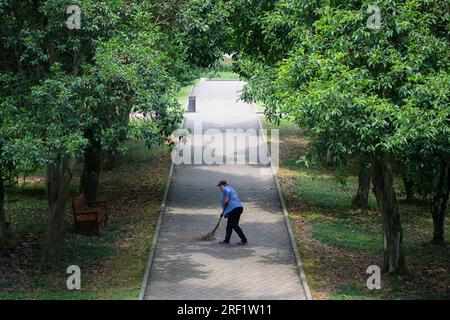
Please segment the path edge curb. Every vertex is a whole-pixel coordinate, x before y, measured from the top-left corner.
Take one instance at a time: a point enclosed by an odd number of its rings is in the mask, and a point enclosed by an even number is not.
[[[296,263],[300,278],[304,293],[305,293],[306,300],[313,300],[311,294],[310,289],[307,283],[306,276],[300,256],[298,247],[295,236],[293,232],[292,226],[282,192],[280,183],[278,177],[274,172],[273,167],[271,161],[271,170],[273,179],[274,179],[278,194],[282,207],[285,222],[287,227],[290,240],[294,254],[296,259]],[[263,129],[260,116],[256,113],[260,129],[261,130]],[[269,150],[265,135],[263,135],[264,142],[266,145],[267,150]],[[256,103],[255,106],[255,112],[256,110]]]
[[[151,247],[149,253],[145,271],[140,291],[138,300],[144,300],[145,294],[148,284],[150,276],[150,273],[153,262],[157,244],[161,227],[163,218],[165,214],[168,195],[172,181],[174,169],[174,163],[175,162],[171,161],[170,169],[166,183],[165,190],[162,202],[156,227],[154,233]],[[185,111],[182,127],[184,127],[186,119],[185,115],[187,111],[188,107],[188,101],[186,102]],[[193,83],[189,96],[192,96],[194,90],[197,84]]]

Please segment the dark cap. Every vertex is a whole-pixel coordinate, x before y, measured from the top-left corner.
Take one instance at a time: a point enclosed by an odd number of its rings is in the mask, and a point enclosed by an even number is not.
[[[227,181],[225,180],[221,180],[218,184],[217,186],[224,186],[228,185]]]

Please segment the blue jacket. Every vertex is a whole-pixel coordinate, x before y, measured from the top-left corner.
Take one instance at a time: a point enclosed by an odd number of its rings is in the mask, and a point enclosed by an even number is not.
[[[235,190],[230,186],[226,186],[222,194],[220,199],[221,205],[224,210],[224,217],[227,218],[229,213],[234,209],[236,208],[243,207]],[[224,203],[226,198],[230,198],[229,199],[228,203],[225,209],[224,204]]]

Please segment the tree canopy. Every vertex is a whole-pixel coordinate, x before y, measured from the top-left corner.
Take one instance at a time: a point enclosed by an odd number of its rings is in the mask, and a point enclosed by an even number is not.
[[[183,84],[195,76],[195,70],[213,63],[222,52],[219,46],[223,41],[220,32],[215,32],[216,40],[210,36],[212,31],[218,29],[226,16],[220,16],[222,1],[187,1],[159,2],[108,0],[98,1],[84,0],[70,1],[48,0],[28,2],[30,1],[0,1],[0,27],[0,86],[2,90],[1,114],[0,167],[2,192],[1,233],[2,240],[6,235],[3,216],[4,185],[25,168],[34,169],[42,166],[46,167],[46,184],[49,207],[49,220],[42,266],[49,266],[59,258],[64,210],[76,160],[83,162],[80,190],[90,199],[95,200],[103,158],[116,153],[128,130],[130,113],[135,112],[145,115],[147,145],[161,144],[181,123],[183,111],[176,98],[176,93]],[[67,20],[72,18],[68,6],[77,6],[80,10],[79,28],[68,28]]]
[[[385,246],[384,270],[398,271],[404,268],[401,240],[402,233],[392,174],[392,165],[397,162],[415,164],[415,172],[422,171],[435,195],[435,216],[443,217],[448,199],[449,133],[449,65],[450,61],[449,30],[449,17],[444,1],[378,1],[382,24],[377,30],[367,27],[369,1],[274,1],[263,10],[252,10],[248,19],[254,24],[242,37],[259,34],[260,46],[252,46],[251,41],[239,41],[238,46],[242,46],[238,70],[249,81],[244,96],[247,100],[262,101],[267,107],[266,114],[272,121],[285,117],[308,129],[315,143],[325,146],[336,164],[343,163],[356,154],[368,157],[373,165],[373,186],[383,218]],[[435,240],[443,239],[442,228]],[[237,1],[244,6],[246,1]]]
[[[450,55],[448,2],[438,0],[378,1],[375,5],[369,0],[292,1],[288,0],[184,0],[164,1],[86,0],[64,1],[54,0],[24,1],[2,0],[0,4],[0,87],[2,94],[0,114],[0,186],[1,190],[0,238],[6,237],[3,209],[5,187],[21,172],[41,167],[46,167],[46,184],[49,208],[49,219],[43,265],[47,266],[58,259],[62,220],[75,161],[83,163],[80,189],[90,200],[95,199],[104,159],[113,159],[129,129],[130,112],[145,115],[142,131],[149,147],[162,143],[182,123],[183,111],[176,98],[176,93],[185,82],[196,77],[198,70],[212,66],[225,53],[236,53],[235,70],[248,82],[242,96],[245,100],[261,102],[265,105],[267,118],[276,122],[285,117],[307,130],[319,155],[334,165],[342,166],[357,157],[361,164],[361,175],[373,188],[383,220],[384,271],[404,271],[403,237],[394,178],[398,174],[402,175],[410,195],[419,194],[430,198],[434,228],[433,243],[444,243],[444,222],[450,190],[449,77]],[[80,28],[67,28],[67,7],[76,5],[80,8]]]

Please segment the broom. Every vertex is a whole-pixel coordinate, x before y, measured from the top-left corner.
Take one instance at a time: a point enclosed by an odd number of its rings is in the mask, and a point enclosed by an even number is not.
[[[214,236],[216,232],[220,225],[221,219],[222,221],[222,216],[221,216],[217,224],[214,229],[210,232],[204,235],[192,238],[194,239],[192,240],[205,241],[210,241],[214,240]]]

